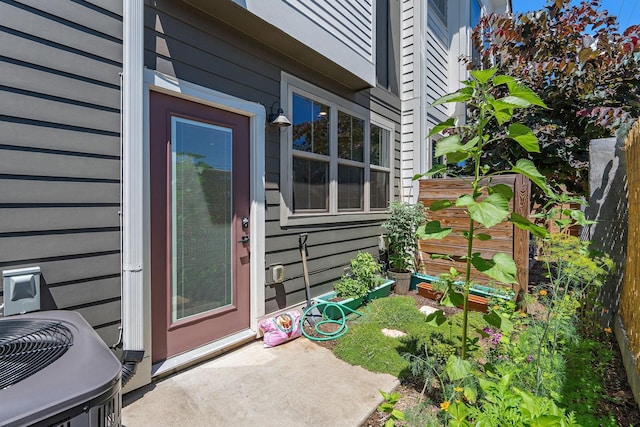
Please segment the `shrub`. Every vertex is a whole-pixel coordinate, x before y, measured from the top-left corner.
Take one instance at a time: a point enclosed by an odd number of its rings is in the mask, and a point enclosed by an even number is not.
[[[350,261],[350,276],[354,279],[367,286],[368,289],[372,289],[378,285],[378,278],[381,271],[380,265],[369,252],[359,252],[355,258]]]
[[[336,292],[336,296],[342,298],[346,299],[351,298],[359,298],[367,294],[368,289],[367,285],[351,277],[343,276],[339,282],[335,283],[334,288]]]

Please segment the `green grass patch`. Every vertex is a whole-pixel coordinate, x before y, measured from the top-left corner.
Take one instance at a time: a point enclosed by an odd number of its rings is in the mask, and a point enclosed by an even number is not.
[[[407,371],[408,363],[403,357],[404,353],[417,351],[425,345],[439,352],[457,352],[460,347],[461,335],[462,313],[451,316],[450,321],[438,327],[428,325],[424,314],[420,312],[413,297],[397,297],[383,298],[374,301],[364,309],[364,316],[354,323],[346,334],[338,340],[334,353],[339,358],[349,363],[361,366],[370,371],[385,373],[400,377]],[[469,313],[470,329],[481,328],[486,325],[480,313]],[[398,330],[407,333],[407,337],[399,338],[387,337],[380,331],[385,328]]]
[[[612,350],[607,348],[600,342],[588,339],[583,339],[568,347],[564,353],[567,368],[565,384],[562,393],[562,400],[561,405],[568,411],[575,411],[577,422],[584,427],[617,426],[615,418],[610,414],[606,416],[600,416],[596,415],[600,401],[606,397],[604,387],[604,372],[612,358]]]

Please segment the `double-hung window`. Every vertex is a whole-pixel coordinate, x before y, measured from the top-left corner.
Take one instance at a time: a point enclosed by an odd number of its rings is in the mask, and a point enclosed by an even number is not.
[[[385,118],[379,117],[363,107],[287,74],[283,72],[282,103],[290,117],[292,125],[281,137],[281,193],[282,197],[281,214],[281,224],[288,225],[351,221],[382,218],[392,196],[392,139],[394,124]]]

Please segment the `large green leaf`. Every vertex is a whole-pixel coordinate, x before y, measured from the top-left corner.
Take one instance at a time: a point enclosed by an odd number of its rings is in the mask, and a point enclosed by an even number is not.
[[[441,139],[437,141],[436,146],[435,156],[438,157],[459,151],[463,150],[462,149],[461,139],[459,135],[451,135]]]
[[[471,425],[466,419],[470,412],[466,404],[460,401],[455,401],[448,407],[448,412],[452,419],[448,420],[448,425],[451,427],[470,427]]]
[[[480,202],[474,201],[472,197],[468,195],[461,196],[456,202],[456,206],[467,208],[472,219],[477,222],[489,228],[503,221],[509,213],[509,201],[501,194],[495,193],[490,195]]]
[[[528,219],[517,213],[512,213],[509,221],[510,221],[519,228],[530,232],[536,236],[542,238],[548,238],[548,233],[546,228],[537,225],[532,222]]]
[[[460,380],[469,376],[472,374],[472,368],[470,362],[469,362],[454,355],[451,355],[448,359],[446,363],[446,371],[450,381],[455,381]]]
[[[438,124],[432,128],[427,137],[430,137],[443,131],[444,130],[450,129],[455,127],[456,125],[457,119],[452,117]]]
[[[508,284],[517,283],[516,277],[517,271],[516,265],[511,256],[504,253],[498,253],[493,256],[491,260],[484,259],[477,253],[472,256],[471,261],[474,267],[479,271],[493,279],[502,283]]]
[[[444,209],[448,208],[454,205],[455,204],[451,201],[447,200],[438,200],[433,202],[428,206],[429,210],[435,212]]]
[[[492,68],[480,70],[475,70],[470,73],[472,77],[476,79],[482,83],[485,83],[495,75],[497,71],[497,68]]]
[[[466,151],[470,150],[476,146],[480,140],[480,137],[476,136],[467,142],[467,143],[462,146],[462,150]]]
[[[426,224],[421,226],[417,228],[416,234],[418,239],[442,239],[448,235],[452,232],[452,228],[442,228],[440,221],[431,221]]]
[[[584,226],[594,224],[596,223],[596,221],[590,220],[587,219],[584,212],[580,210],[570,210],[569,215],[571,218],[575,220],[577,225]]]
[[[442,97],[434,101],[430,106],[435,106],[440,105],[445,103],[456,102],[465,102],[469,101],[472,97],[473,93],[473,88],[465,87],[456,92],[442,96]]]
[[[526,108],[532,105],[528,100],[515,96],[510,95],[499,99],[502,103],[508,104],[516,108]]]
[[[516,80],[513,77],[505,75],[498,75],[494,77],[493,82],[494,86],[497,86],[503,84],[513,85],[517,84]]]
[[[451,307],[461,307],[464,303],[464,295],[452,289],[449,289],[441,300],[440,303],[441,305]]]
[[[461,162],[469,158],[470,157],[470,153],[465,151],[458,151],[447,154],[446,159],[446,163],[449,164],[456,164]]]
[[[502,331],[507,333],[513,331],[513,323],[507,318],[502,316],[493,310],[488,314],[483,315],[483,319],[490,325]]]
[[[503,195],[507,200],[511,200],[512,199],[514,194],[512,188],[505,184],[497,184],[495,185],[486,187],[489,194],[498,193]]]
[[[528,152],[533,152],[540,153],[540,149],[538,144],[538,140],[537,138],[531,129],[524,125],[516,123],[509,125],[507,137],[513,139],[517,142]]]
[[[528,87],[524,85],[518,84],[510,83],[508,84],[510,95],[521,99],[533,105],[539,106],[547,109],[547,106],[536,93]]]
[[[445,323],[447,319],[442,310],[437,310],[437,311],[430,314],[426,317],[426,323],[432,326],[438,327]]]
[[[551,189],[547,186],[546,179],[536,168],[532,161],[525,159],[519,159],[516,164],[511,170],[511,172],[518,173],[527,177],[546,193],[547,195],[552,196],[554,195]]]
[[[446,172],[446,165],[442,164],[438,164],[433,166],[430,170],[422,174],[417,174],[413,176],[412,180],[418,180],[424,178],[432,177],[432,176]]]
[[[499,124],[502,125],[510,120],[513,114],[513,110],[498,110],[494,112],[494,115]]]
[[[492,236],[488,234],[484,233],[479,233],[474,236],[474,237],[479,240],[482,241],[487,241],[492,239]]]

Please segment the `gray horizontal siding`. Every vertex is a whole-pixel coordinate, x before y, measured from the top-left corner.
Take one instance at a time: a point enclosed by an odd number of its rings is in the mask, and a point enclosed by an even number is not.
[[[386,91],[375,89],[369,92],[353,93],[329,80],[315,71],[242,34],[235,31],[224,23],[182,3],[168,0],[158,0],[145,6],[145,64],[148,68],[243,99],[263,104],[267,110],[280,96],[280,77],[282,71],[292,74],[356,103],[363,105],[398,124],[394,138],[399,145],[400,100]],[[380,233],[379,222],[282,228],[280,224],[280,138],[278,132],[267,126],[265,146],[266,186],[266,256],[267,266],[272,263],[284,263],[286,280],[283,284],[266,286],[266,313],[301,302],[305,299],[301,260],[298,248],[298,233],[309,232],[309,267],[314,296],[329,289],[333,282],[340,277],[349,261],[360,249],[377,253],[377,237]],[[366,7],[370,2],[361,0],[357,2],[339,2],[346,9]],[[305,2],[309,5],[333,8],[338,2]],[[394,165],[399,169],[399,150]]]
[[[38,177],[13,177],[9,179],[0,175],[0,200],[2,205],[13,204],[29,204],[35,206],[45,204],[49,206],[65,206],[72,205],[76,206],[91,205],[118,205],[120,198],[120,182],[77,181],[52,180]]]
[[[72,309],[80,312],[108,344],[116,343],[120,321],[120,78],[122,55],[122,3],[104,0],[28,0],[0,2],[0,218],[0,266],[3,270],[38,265],[42,272],[42,309]]]
[[[69,49],[80,52],[85,52],[89,55],[102,58],[116,64],[121,62],[122,54],[122,42],[103,34],[99,34],[93,30],[91,22],[83,22],[76,18],[77,24],[72,16],[68,16],[63,19],[40,10],[39,7],[48,2],[33,2],[37,8],[19,2],[7,1],[0,4],[0,14],[2,26],[36,38],[49,41],[53,43],[65,46]],[[81,10],[77,5],[73,10]]]
[[[100,230],[91,229],[87,231],[80,229],[58,231],[13,233],[0,234],[0,259],[6,262],[18,263],[26,259],[41,259],[55,257],[73,256],[78,253],[84,253],[117,251],[120,247],[120,230],[106,229]]]
[[[13,233],[49,230],[96,229],[107,227],[114,228],[119,227],[119,206],[107,207],[61,207],[57,206],[51,207],[27,207],[23,206],[12,208],[0,208],[0,233]]]

